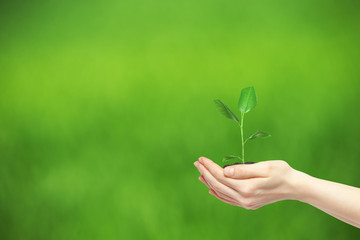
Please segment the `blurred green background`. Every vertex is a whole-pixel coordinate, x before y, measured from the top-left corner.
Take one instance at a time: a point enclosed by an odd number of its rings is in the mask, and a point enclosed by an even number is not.
[[[245,135],[259,129],[272,133],[273,138],[252,143],[247,146],[247,160],[259,161],[273,159],[283,159],[293,167],[314,176],[360,187],[359,115],[360,59],[360,5],[358,1],[276,1],[194,0],[172,1],[166,0],[76,1],[34,1],[1,1],[0,6],[0,239],[277,239],[354,239],[360,236],[359,230],[301,202],[283,201],[271,204],[254,211],[226,205],[213,197],[198,179],[199,174],[193,165],[199,156],[206,156],[220,164],[224,155],[240,153],[239,129],[233,122],[222,117],[216,110],[213,100],[218,97],[234,110],[242,87],[254,86],[258,95],[258,107],[246,116]]]

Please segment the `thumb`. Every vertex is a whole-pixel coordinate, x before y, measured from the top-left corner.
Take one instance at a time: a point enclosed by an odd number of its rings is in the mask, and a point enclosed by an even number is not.
[[[266,162],[261,162],[253,164],[241,164],[229,166],[225,168],[224,169],[224,175],[229,178],[242,179],[257,177],[268,177],[269,168],[269,164],[265,161]]]

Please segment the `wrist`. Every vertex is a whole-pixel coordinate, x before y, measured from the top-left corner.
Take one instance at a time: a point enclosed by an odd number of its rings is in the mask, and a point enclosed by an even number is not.
[[[296,200],[303,202],[307,202],[308,200],[308,195],[309,185],[314,177],[300,171],[293,169],[289,179],[289,184],[291,191],[290,189],[291,195],[290,193],[289,199]]]

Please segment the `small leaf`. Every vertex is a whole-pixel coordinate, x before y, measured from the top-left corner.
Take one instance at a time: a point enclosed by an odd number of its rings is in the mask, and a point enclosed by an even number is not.
[[[238,103],[238,107],[241,113],[244,114],[248,112],[256,106],[257,102],[257,98],[254,87],[247,87],[249,88],[242,89]]]
[[[222,161],[225,162],[236,159],[241,159],[241,157],[233,155],[226,155],[228,156],[224,156]]]
[[[237,122],[239,122],[239,120],[235,114],[221,101],[221,100],[218,99],[214,100],[215,103],[216,104],[219,111],[226,117],[230,119],[232,119]]]
[[[272,136],[268,133],[264,132],[260,130],[259,130],[257,131],[248,138],[247,138],[245,142],[249,141],[247,140],[252,140],[258,138],[267,138]]]

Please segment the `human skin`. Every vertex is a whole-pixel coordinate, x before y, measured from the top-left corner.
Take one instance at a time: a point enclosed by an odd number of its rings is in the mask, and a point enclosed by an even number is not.
[[[209,193],[224,202],[232,205],[254,210],[271,203],[283,200],[297,200],[311,205],[342,221],[354,226],[360,229],[360,188],[350,186],[313,177],[300,171],[296,170],[289,166],[285,161],[279,160],[264,161],[253,164],[245,164],[229,166],[224,169],[219,166],[209,159],[201,156],[194,164],[201,173],[199,180],[203,182],[209,189]]]

